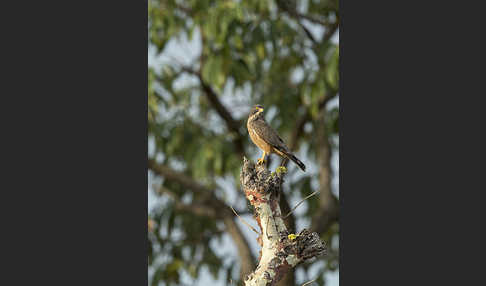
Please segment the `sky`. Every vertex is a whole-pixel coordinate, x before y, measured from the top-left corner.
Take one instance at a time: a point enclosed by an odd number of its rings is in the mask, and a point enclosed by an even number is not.
[[[148,54],[148,65],[156,70],[160,70],[165,65],[189,65],[197,59],[201,51],[200,38],[198,31],[196,31],[191,41],[184,37],[179,40],[174,39],[169,42],[161,55],[157,57],[155,50],[149,47]],[[182,282],[186,285],[205,285],[222,286],[226,285],[225,279],[224,275],[220,275],[220,279],[214,280],[207,268],[203,268],[196,282],[188,275],[184,273],[182,276]],[[222,179],[217,182],[225,192],[225,201],[234,206],[238,205],[242,208],[246,207],[246,202],[239,200],[233,183],[230,179]],[[221,257],[238,257],[237,251],[229,235],[225,233],[222,244],[216,244],[216,240],[211,242],[213,250]],[[243,117],[246,110],[237,109],[231,109],[235,102],[244,102],[245,96],[244,90],[241,94],[230,94],[223,92],[221,99],[222,103],[234,114],[235,118],[239,118]],[[257,254],[260,248],[256,241],[257,235],[245,225],[238,220],[239,226],[249,243],[253,253]],[[334,177],[332,183],[337,196],[339,197],[339,155],[334,153],[331,162]],[[148,206],[149,212],[158,205],[166,203],[156,196],[151,188],[152,183],[152,179],[149,175]],[[302,283],[314,279],[312,274],[317,272],[324,262],[319,262],[314,264],[309,273],[309,277],[304,277],[302,273],[296,272],[297,280]],[[339,272],[337,271],[326,275],[326,285],[331,286],[335,286],[339,285]],[[322,29],[314,25],[306,25],[313,34],[317,35],[322,34]],[[292,206],[297,204],[302,198],[295,196],[289,196],[289,204]],[[259,229],[251,215],[241,216],[254,227]],[[308,226],[310,222],[297,220],[297,231]],[[298,207],[295,212],[296,216],[305,212],[305,203]],[[176,83],[182,86],[191,81],[191,78],[185,77]],[[337,97],[329,103],[328,109],[339,104]],[[306,162],[303,150],[301,150],[301,154],[297,153],[297,157],[301,158]],[[339,39],[339,33],[332,40],[338,43]],[[153,147],[149,141],[149,154],[151,154]],[[309,171],[318,169],[311,166]],[[274,160],[273,164],[278,164],[278,160]],[[277,165],[269,167],[274,169]],[[256,157],[251,159],[256,160]]]

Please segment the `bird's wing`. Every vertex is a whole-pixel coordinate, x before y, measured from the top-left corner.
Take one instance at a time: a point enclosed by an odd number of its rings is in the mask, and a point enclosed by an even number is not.
[[[253,122],[253,128],[259,137],[269,144],[275,147],[279,147],[288,150],[287,146],[274,129],[263,120],[256,120],[254,121]]]

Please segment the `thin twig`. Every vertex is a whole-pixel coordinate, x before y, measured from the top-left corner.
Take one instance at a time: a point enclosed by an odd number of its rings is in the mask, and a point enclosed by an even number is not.
[[[317,18],[310,15],[305,14],[297,12],[295,12],[295,15],[299,17],[299,18],[303,18],[315,24],[320,24],[318,25],[326,26],[326,27],[330,25],[330,23],[328,22],[323,21]]]
[[[309,284],[317,280],[317,278],[314,279],[303,284],[300,286],[304,286]]]
[[[282,219],[286,219],[299,205],[309,198],[318,193],[319,193],[319,191],[315,191],[315,192],[309,195],[302,200]]]
[[[339,21],[337,21],[334,23],[329,27],[327,29],[326,33],[324,35],[322,41],[321,39],[321,43],[324,43],[330,40],[330,39],[338,29],[339,27]]]
[[[230,206],[235,215],[239,218],[242,223],[243,223],[256,233],[259,235],[261,235],[261,233],[260,233],[254,228],[249,224],[242,218],[239,216],[232,206]]]

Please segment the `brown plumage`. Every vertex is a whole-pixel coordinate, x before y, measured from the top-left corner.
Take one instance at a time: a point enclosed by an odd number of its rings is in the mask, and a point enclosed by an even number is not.
[[[305,172],[305,165],[296,157],[291,152],[284,142],[277,133],[265,120],[263,116],[263,107],[257,104],[251,111],[247,123],[247,128],[251,139],[255,145],[263,151],[263,156],[257,161],[262,164],[265,160],[265,156],[274,153],[284,158],[288,158],[298,165]]]

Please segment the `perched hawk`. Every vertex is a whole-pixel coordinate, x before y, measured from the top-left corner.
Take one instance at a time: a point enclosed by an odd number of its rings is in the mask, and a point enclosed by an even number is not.
[[[264,108],[260,105],[256,105],[251,111],[247,123],[247,128],[251,139],[256,146],[263,151],[262,157],[258,159],[258,164],[262,164],[265,160],[265,156],[270,154],[275,153],[284,158],[288,158],[298,165],[305,172],[305,166],[298,158],[293,155],[284,142],[279,136],[275,130],[270,127],[264,118],[263,113]]]

